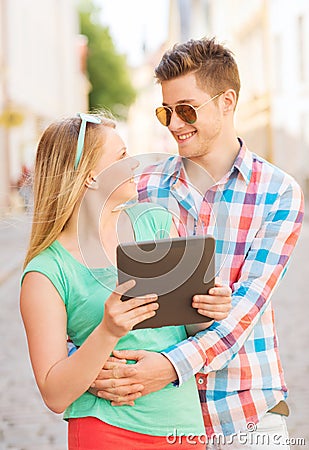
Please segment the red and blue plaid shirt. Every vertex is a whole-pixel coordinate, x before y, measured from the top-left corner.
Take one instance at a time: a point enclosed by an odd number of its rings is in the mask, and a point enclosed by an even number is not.
[[[286,267],[300,232],[303,218],[303,197],[300,187],[292,177],[248,150],[240,139],[241,146],[240,151],[229,173],[205,192],[199,213],[196,209],[186,176],[181,156],[173,156],[159,163],[141,175],[138,188],[140,200],[159,203],[172,212],[180,235],[209,234],[216,238],[216,262],[217,272],[223,283],[232,288],[232,310],[227,319],[213,324],[210,328],[164,351],[164,355],[172,362],[177,372],[180,384],[196,374],[207,436],[228,435],[246,430],[249,423],[257,423],[266,412],[288,395],[278,352],[278,344],[271,301],[271,296]]]

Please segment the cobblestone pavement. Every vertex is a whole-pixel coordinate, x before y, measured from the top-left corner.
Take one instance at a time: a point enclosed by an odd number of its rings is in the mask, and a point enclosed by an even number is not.
[[[25,335],[19,313],[18,298],[21,261],[25,248],[29,226],[29,219],[23,215],[10,219],[0,219],[0,297],[1,301],[0,324],[1,351],[0,356],[0,382],[1,394],[0,417],[0,450],[66,450],[66,424],[61,417],[52,413],[44,406],[34,381],[28,357]],[[296,440],[302,438],[306,441],[306,445],[293,445],[291,449],[303,449],[309,447],[309,431],[308,427],[309,405],[309,389],[307,383],[309,375],[309,360],[307,346],[309,341],[308,314],[308,296],[305,284],[309,278],[309,265],[307,259],[309,252],[309,221],[304,226],[300,240],[295,251],[288,271],[274,295],[273,300],[280,343],[281,355],[287,381],[290,391],[289,402],[291,413],[288,422],[290,437]]]
[[[19,282],[21,270],[21,264],[27,243],[30,222],[29,217],[21,215],[13,218],[1,219],[0,226],[0,243],[1,247],[0,264],[0,295],[1,301],[0,324],[1,349],[0,358],[0,382],[1,394],[0,417],[0,450],[66,450],[66,423],[58,416],[52,413],[44,406],[34,380],[28,356],[25,334],[19,312]]]

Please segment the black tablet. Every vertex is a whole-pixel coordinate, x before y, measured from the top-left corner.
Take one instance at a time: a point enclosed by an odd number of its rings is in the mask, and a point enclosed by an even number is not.
[[[124,301],[130,298],[153,293],[157,294],[160,306],[155,316],[138,324],[134,328],[146,328],[189,324],[205,322],[213,320],[199,314],[196,309],[191,306],[193,294],[206,294],[210,288],[214,286],[215,274],[215,241],[213,237],[207,236],[197,236],[172,238],[159,240],[129,243],[124,243],[117,246],[117,257],[118,279],[120,284],[133,278],[137,284],[122,297]]]

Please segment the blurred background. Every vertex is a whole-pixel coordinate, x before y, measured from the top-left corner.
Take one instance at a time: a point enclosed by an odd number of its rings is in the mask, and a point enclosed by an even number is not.
[[[163,52],[174,43],[204,36],[215,36],[234,52],[240,71],[242,86],[236,121],[239,134],[245,138],[251,149],[295,176],[307,194],[309,187],[309,5],[307,0],[200,0],[158,0],[154,2],[139,0],[92,0],[80,2],[72,0],[0,0],[0,159],[0,214],[5,213],[20,203],[18,192],[32,165],[38,139],[46,125],[52,120],[81,111],[103,107],[109,108],[121,122],[121,130],[132,153],[175,151],[176,147],[166,131],[157,121],[154,114],[154,107],[161,103],[160,90],[154,81],[153,71]]]
[[[29,230],[31,205],[31,174],[37,144],[41,134],[50,121],[83,111],[108,108],[119,121],[119,129],[132,154],[151,152],[176,152],[176,146],[166,129],[158,123],[153,109],[161,103],[160,87],[154,82],[154,69],[166,49],[189,38],[216,37],[233,51],[239,67],[242,86],[236,117],[236,128],[251,150],[293,175],[300,184],[307,199],[309,191],[309,0],[158,0],[154,2],[142,0],[0,0],[0,295],[0,336],[2,345],[0,356],[1,413],[0,418],[0,449],[33,450],[65,449],[66,424],[44,407],[36,389],[28,360],[25,339],[18,310],[19,276]],[[290,405],[292,409],[289,425],[292,438],[305,440],[292,443],[294,449],[309,445],[307,421],[309,410],[309,393],[306,381],[309,371],[306,347],[309,335],[307,325],[308,303],[305,282],[308,276],[309,226],[306,218],[300,242],[296,249],[288,272],[274,296],[274,302],[283,361],[290,390]]]

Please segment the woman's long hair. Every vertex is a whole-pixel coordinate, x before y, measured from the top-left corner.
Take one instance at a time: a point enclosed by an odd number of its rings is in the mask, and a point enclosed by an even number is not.
[[[102,119],[101,125],[87,122],[83,153],[77,169],[74,168],[78,136],[81,124],[81,119],[77,117],[65,119],[51,124],[44,132],[39,142],[36,157],[34,175],[34,202],[33,221],[28,250],[24,262],[24,267],[37,255],[54,242],[65,227],[73,212],[75,206],[80,199],[85,186],[85,182],[90,173],[96,166],[102,154],[105,138],[105,127],[115,127],[115,121],[102,114],[95,114]]]

